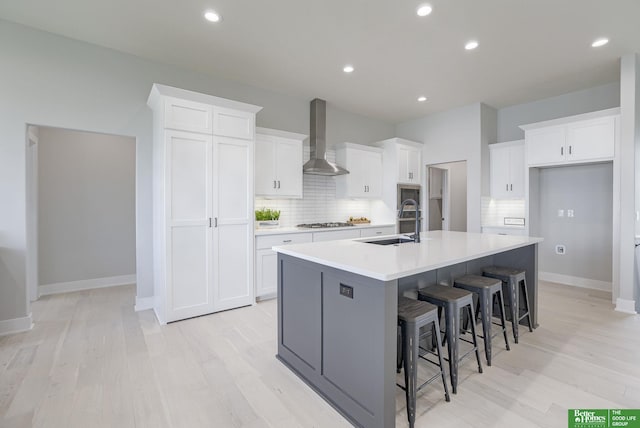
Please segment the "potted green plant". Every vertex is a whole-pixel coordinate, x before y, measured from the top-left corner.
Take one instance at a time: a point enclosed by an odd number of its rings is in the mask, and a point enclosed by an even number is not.
[[[256,228],[274,228],[279,227],[279,223],[280,211],[266,208],[263,208],[255,211]]]

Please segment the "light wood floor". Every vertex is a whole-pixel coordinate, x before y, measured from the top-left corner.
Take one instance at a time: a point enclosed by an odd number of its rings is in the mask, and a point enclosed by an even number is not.
[[[0,337],[0,427],[253,427],[346,427],[348,423],[276,359],[276,301],[270,301],[249,307],[159,327],[151,311],[133,312],[134,287],[127,286],[43,297],[33,305],[35,327],[31,332]],[[497,339],[493,365],[479,375],[472,360],[467,360],[462,368],[458,394],[447,404],[437,382],[424,390],[418,401],[418,427],[567,427],[567,408],[640,408],[640,317],[613,312],[609,294],[548,283],[540,283],[540,326],[533,334],[524,329],[520,342],[508,353]],[[397,427],[407,427],[403,392],[397,391]]]

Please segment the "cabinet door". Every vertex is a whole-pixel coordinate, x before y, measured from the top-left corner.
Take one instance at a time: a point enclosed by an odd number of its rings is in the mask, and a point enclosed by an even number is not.
[[[277,292],[277,254],[274,250],[267,249],[256,250],[256,297],[270,296]]]
[[[255,114],[236,110],[219,107],[215,107],[213,111],[213,133],[214,135],[231,137],[250,140],[254,140],[255,134]]]
[[[408,157],[407,161],[408,165],[409,182],[415,184],[420,184],[422,167],[421,162],[421,154],[420,150],[410,149],[408,152]]]
[[[210,313],[214,310],[211,283],[212,229],[209,227],[212,209],[212,137],[206,135],[174,131],[166,131],[167,200],[168,222],[167,244],[168,252],[167,277],[167,322]]]
[[[319,242],[336,240],[349,239],[354,239],[360,237],[360,231],[357,229],[349,229],[345,230],[337,230],[318,232],[313,232],[313,242]]]
[[[166,98],[164,102],[165,128],[201,133],[211,134],[213,129],[212,122],[212,106],[186,100],[170,98]]]
[[[382,157],[381,153],[373,152],[363,151],[362,156],[363,174],[365,178],[364,182],[365,188],[364,198],[380,198],[382,195]]]
[[[398,179],[397,177],[399,183],[412,183],[410,176],[410,150],[405,147],[398,146],[397,151],[397,158],[398,166],[397,164],[398,174]]]
[[[527,163],[532,166],[539,165],[556,164],[565,163],[566,126],[557,126],[548,128],[531,130],[526,132],[526,145]]]
[[[217,311],[251,304],[253,299],[254,218],[253,203],[253,142],[215,136],[214,145],[214,211],[215,215],[214,250],[214,306]]]
[[[567,127],[567,160],[574,161],[597,159],[608,159],[613,158],[614,154],[615,136],[615,119],[612,117],[611,117],[571,123]]]
[[[524,198],[525,194],[525,149],[524,144],[510,147],[509,150],[509,198]]]
[[[277,142],[265,139],[261,139],[259,135],[256,139],[255,148],[255,193],[259,196],[273,196],[277,194],[277,178],[276,167],[277,163],[276,156],[276,150]]]
[[[302,168],[303,164],[302,151],[302,145],[297,141],[291,141],[283,140],[278,142],[276,148],[277,180],[277,194],[282,197],[297,198],[302,198],[303,190],[303,183]]]
[[[502,199],[509,198],[510,172],[510,151],[511,147],[507,146],[503,146],[501,147],[490,147],[490,178],[491,196],[495,199]]]

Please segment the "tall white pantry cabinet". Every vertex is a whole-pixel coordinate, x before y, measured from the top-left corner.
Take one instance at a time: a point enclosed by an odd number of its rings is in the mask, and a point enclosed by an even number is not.
[[[162,85],[154,84],[147,102],[154,112],[153,174],[154,248],[154,309],[159,322],[165,323],[252,304],[254,300],[253,274],[254,258],[254,176],[255,115],[261,107]]]

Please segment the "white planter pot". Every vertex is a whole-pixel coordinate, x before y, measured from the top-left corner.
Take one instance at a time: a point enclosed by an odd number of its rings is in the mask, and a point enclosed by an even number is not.
[[[267,229],[278,228],[279,226],[279,220],[263,220],[261,221],[257,221],[255,222],[257,230],[258,229]]]

